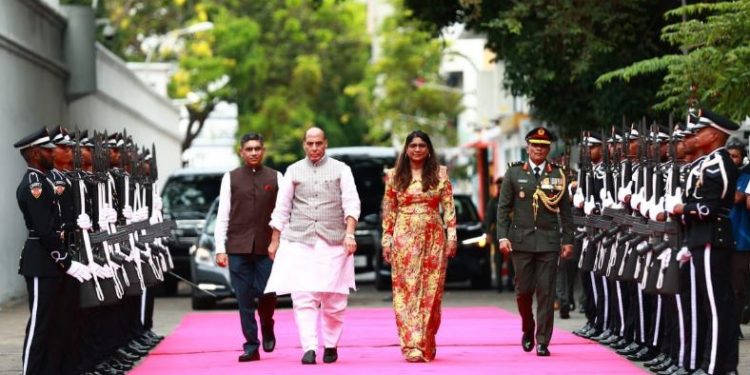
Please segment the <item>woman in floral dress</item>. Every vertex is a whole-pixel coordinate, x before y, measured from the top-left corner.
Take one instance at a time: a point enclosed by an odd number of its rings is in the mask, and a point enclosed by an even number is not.
[[[455,211],[451,185],[445,166],[440,166],[428,135],[421,131],[413,131],[408,136],[395,168],[387,172],[383,208],[383,257],[392,266],[393,301],[402,352],[408,362],[427,362],[435,359],[436,349],[435,337],[441,321],[441,305],[448,259],[454,256],[457,248]]]

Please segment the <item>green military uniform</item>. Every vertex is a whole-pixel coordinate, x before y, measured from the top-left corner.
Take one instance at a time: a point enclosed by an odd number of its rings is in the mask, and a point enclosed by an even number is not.
[[[534,317],[531,311],[534,291],[537,295],[537,311],[536,340],[545,350],[551,338],[554,316],[555,281],[558,258],[562,245],[573,244],[574,227],[572,222],[571,205],[568,197],[566,172],[562,167],[546,161],[542,167],[537,178],[529,162],[518,162],[510,164],[504,178],[499,198],[498,209],[497,238],[501,240],[506,239],[510,241],[512,250],[512,258],[516,273],[516,293],[519,310],[523,320],[524,340],[532,338],[535,326]],[[549,144],[551,139],[549,132],[542,128],[537,128],[527,135],[527,142]],[[546,141],[534,142],[533,137],[546,138]]]

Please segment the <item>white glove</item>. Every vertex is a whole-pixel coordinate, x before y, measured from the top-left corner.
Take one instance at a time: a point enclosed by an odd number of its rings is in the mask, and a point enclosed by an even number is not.
[[[585,200],[585,198],[580,187],[576,187],[576,192],[573,197],[573,203],[574,207],[578,208],[582,208]]]
[[[158,217],[156,215],[152,215],[149,219],[149,223],[152,225],[159,223]]]
[[[683,264],[691,260],[691,252],[686,248],[688,247],[682,247],[680,251],[677,253],[676,258],[681,264]]]
[[[607,192],[605,188],[603,187],[602,187],[599,192],[599,197],[602,202],[606,199],[606,194]]]
[[[89,230],[92,228],[93,224],[88,214],[83,213],[78,216],[77,220],[77,224],[81,230]]]
[[[675,192],[675,195],[668,195],[665,200],[665,210],[671,214],[674,214],[675,207],[683,204],[682,197],[682,193],[681,188],[678,187]]]
[[[651,207],[649,211],[649,218],[654,221],[657,221],[657,216],[660,214],[665,212],[664,207],[665,197],[661,197],[657,203],[652,206]]]
[[[111,268],[107,266],[101,266],[95,262],[91,262],[88,266],[90,272],[98,278],[100,279],[111,278],[113,277],[113,272]]]
[[[117,214],[116,210],[110,207],[106,207],[103,211],[104,211],[104,215],[105,219],[108,223],[115,224],[117,221]]]
[[[159,210],[160,211],[163,207],[163,202],[161,197],[159,196],[154,196],[152,206],[153,204],[153,210],[155,211]]]
[[[639,211],[643,217],[647,218],[649,217],[648,215],[649,211],[651,208],[655,203],[653,200],[653,194],[651,198],[652,199],[646,200],[644,199],[640,206]]]
[[[133,218],[134,214],[134,213],[131,206],[127,205],[123,207],[122,212],[123,216],[127,219],[130,220]]]
[[[596,207],[595,201],[594,201],[593,197],[589,197],[589,199],[585,202],[584,207],[584,213],[587,215],[591,215]]]
[[[640,194],[643,190],[643,188],[642,187],[641,191],[631,195],[630,205],[633,210],[638,210],[640,204],[643,199],[642,195]]]
[[[611,194],[608,192],[607,191],[603,200],[603,207],[608,208],[617,208],[616,202],[612,199]]]
[[[618,189],[617,197],[619,202],[625,203],[626,197],[631,195],[632,193],[632,187],[633,181],[629,181],[627,185]]]
[[[81,263],[76,261],[72,261],[70,267],[66,271],[67,274],[75,278],[80,282],[87,281],[91,279],[92,275],[88,268]]]
[[[148,207],[145,206],[138,209],[135,215],[135,221],[143,221],[148,219]]]
[[[113,272],[113,274],[122,267],[115,262],[108,262],[108,265]]]

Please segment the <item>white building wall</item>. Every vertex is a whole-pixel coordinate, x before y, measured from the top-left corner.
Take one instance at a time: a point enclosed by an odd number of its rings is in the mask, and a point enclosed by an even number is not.
[[[0,111],[3,115],[0,127],[4,135],[0,141],[0,166],[9,183],[0,185],[0,212],[4,213],[5,219],[0,227],[0,240],[6,245],[0,253],[0,303],[25,296],[25,282],[18,274],[18,261],[27,233],[15,199],[15,191],[25,168],[25,163],[11,144],[41,126],[64,125],[116,130],[126,125],[137,141],[146,144],[156,141],[161,173],[165,174],[179,165],[179,137],[176,132],[178,120],[177,110],[154,98],[146,86],[116,67],[123,63],[99,51],[97,68],[101,75],[98,80],[99,90],[70,104],[65,94],[68,70],[63,58],[63,39],[68,21],[58,11],[58,0],[9,0],[0,2]],[[132,84],[135,80],[141,85]]]

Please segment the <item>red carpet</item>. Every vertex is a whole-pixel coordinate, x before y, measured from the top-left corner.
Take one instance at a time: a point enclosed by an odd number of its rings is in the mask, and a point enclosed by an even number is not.
[[[406,363],[400,354],[393,312],[387,308],[350,308],[347,312],[343,337],[339,349],[339,361],[333,364],[322,364],[322,352],[318,354],[318,365],[304,366],[299,363],[302,355],[292,310],[278,310],[275,315],[277,346],[273,353],[260,352],[261,362],[237,363],[243,341],[237,312],[195,313],[187,315],[176,329],[137,367],[129,373],[134,375],[253,374],[399,374],[403,373],[458,374],[474,375],[483,374],[644,374],[642,370],[608,349],[560,330],[555,331],[550,348],[553,356],[546,358],[537,357],[534,352],[524,353],[520,346],[520,317],[498,308],[481,307],[477,308],[447,308],[443,310],[443,319],[439,334],[437,359],[430,363]]]

